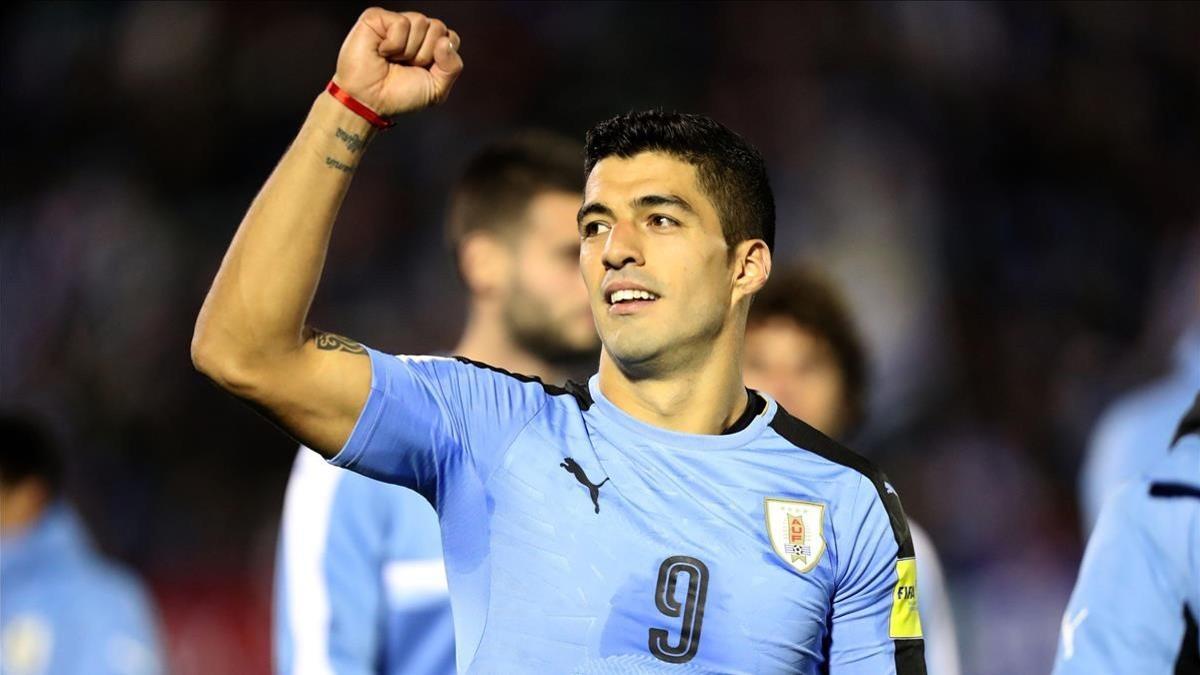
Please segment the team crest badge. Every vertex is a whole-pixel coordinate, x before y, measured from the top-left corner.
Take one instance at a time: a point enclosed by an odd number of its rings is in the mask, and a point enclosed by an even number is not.
[[[783,560],[799,572],[805,573],[813,569],[821,559],[826,546],[823,534],[823,522],[825,505],[820,503],[767,497],[764,506],[767,531],[773,549]]]

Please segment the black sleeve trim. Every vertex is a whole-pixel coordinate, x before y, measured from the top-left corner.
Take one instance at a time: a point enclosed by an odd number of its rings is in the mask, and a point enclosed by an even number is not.
[[[1200,499],[1200,487],[1183,483],[1155,482],[1150,485],[1149,492],[1150,496],[1163,498],[1190,497]]]
[[[1183,612],[1185,621],[1185,631],[1173,672],[1176,675],[1200,675],[1200,632],[1196,619],[1185,604]]]
[[[924,651],[924,639],[906,639],[904,640],[894,640],[896,674],[901,675],[926,675],[926,665]]]
[[[525,383],[535,383],[541,386],[548,394],[557,396],[562,395],[568,395],[574,397],[582,410],[586,411],[594,403],[587,386],[573,381],[567,381],[563,387],[544,383],[540,378],[516,373],[481,362],[475,361],[462,356],[453,356],[455,360],[465,364],[499,373]]]
[[[845,447],[804,422],[792,416],[781,407],[769,426],[798,448],[806,450],[839,464],[854,469],[871,481],[886,509],[899,550],[898,558],[915,557],[911,537],[904,512],[898,496],[891,487],[886,475],[869,460]]]
[[[1195,434],[1200,433],[1200,393],[1198,393],[1196,400],[1191,408],[1181,421],[1172,442],[1172,446],[1178,443],[1181,438],[1189,434]]]

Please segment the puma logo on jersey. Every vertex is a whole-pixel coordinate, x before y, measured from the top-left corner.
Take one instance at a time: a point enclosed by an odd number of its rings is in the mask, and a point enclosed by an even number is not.
[[[559,466],[573,474],[578,481],[589,490],[590,496],[595,508],[595,513],[599,514],[599,488],[609,481],[608,476],[598,484],[592,483],[585,473],[582,467],[571,457],[566,457]]]

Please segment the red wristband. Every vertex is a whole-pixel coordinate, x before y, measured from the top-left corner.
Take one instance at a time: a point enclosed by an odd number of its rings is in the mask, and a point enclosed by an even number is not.
[[[365,119],[376,128],[385,129],[392,127],[396,123],[379,115],[365,105],[355,99],[339,87],[331,80],[328,85],[327,90],[332,96],[354,112]]]

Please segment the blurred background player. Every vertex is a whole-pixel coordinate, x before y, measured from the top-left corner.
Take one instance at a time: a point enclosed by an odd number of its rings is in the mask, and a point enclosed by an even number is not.
[[[275,662],[278,673],[328,672],[347,673],[455,673],[453,632],[437,515],[428,502],[415,492],[335,468],[304,447],[297,456],[287,492],[278,554],[275,600]],[[579,237],[575,219],[582,195],[582,146],[575,141],[545,132],[525,132],[486,147],[471,160],[453,192],[448,208],[447,239],[469,296],[465,331],[452,353],[558,383],[581,364],[590,369],[599,346],[578,264]]]
[[[6,675],[149,675],[163,672],[155,611],[147,593],[139,581],[95,551],[74,508],[65,499],[62,492],[63,466],[46,432],[26,418],[0,414],[0,542],[0,671]]]
[[[835,439],[846,443],[865,420],[868,372],[867,361],[857,328],[846,305],[832,284],[805,266],[776,271],[752,304],[747,327],[744,360],[744,375],[747,386],[773,396],[788,412]],[[909,524],[917,556],[919,589],[918,602],[924,636],[926,665],[930,675],[957,675],[960,671],[955,627],[939,556],[927,534],[910,519]]]
[[[1178,419],[1187,409],[1200,386],[1200,279],[1193,286],[1193,318],[1175,344],[1173,369],[1165,375],[1117,400],[1103,414],[1091,438],[1081,473],[1080,495],[1084,535],[1090,532],[1106,499],[1125,481],[1136,479],[1162,458],[1171,441],[1171,434]]]
[[[1200,611],[1200,398],[1193,390],[1194,403],[1168,443],[1174,447],[1164,456],[1159,456],[1157,449],[1147,448],[1147,454],[1161,458],[1136,479],[1119,487],[1105,502],[1088,543],[1076,586],[1062,620],[1059,648],[1054,671],[1057,675],[1103,673],[1200,673],[1200,636],[1196,624]]]

